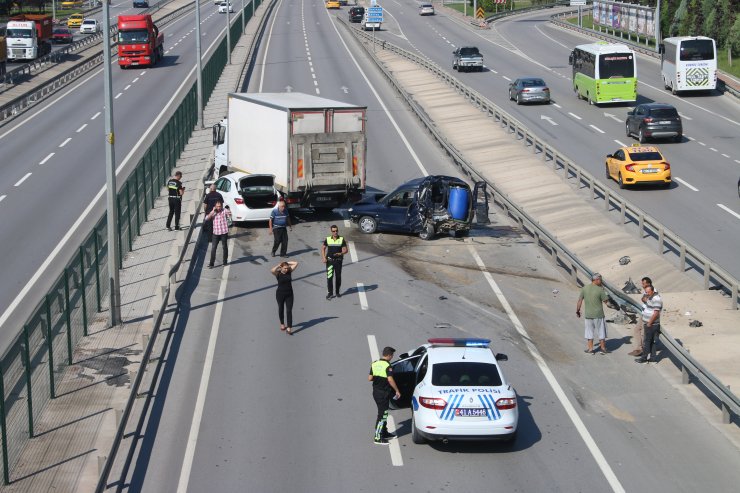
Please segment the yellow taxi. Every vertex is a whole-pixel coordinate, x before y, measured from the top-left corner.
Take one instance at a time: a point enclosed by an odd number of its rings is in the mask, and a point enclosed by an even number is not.
[[[607,154],[605,165],[607,179],[611,178],[617,181],[622,190],[628,185],[647,184],[661,184],[667,188],[671,183],[671,167],[657,147],[653,146],[645,146],[638,144],[633,144],[632,146],[619,148],[614,154]]]
[[[341,5],[339,1],[337,0],[330,0],[325,3],[327,9],[340,9]]]
[[[82,23],[84,18],[83,14],[72,14],[68,19],[67,23],[67,27],[70,28],[78,28],[80,27]]]
[[[61,2],[61,7],[65,9],[69,9],[77,7],[80,7],[82,4],[82,2],[78,0],[66,0]]]

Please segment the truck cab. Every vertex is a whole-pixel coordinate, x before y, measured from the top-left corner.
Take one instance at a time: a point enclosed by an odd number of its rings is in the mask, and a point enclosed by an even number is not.
[[[7,56],[8,60],[33,60],[50,52],[51,48],[50,40],[52,33],[52,23],[51,16],[41,15],[18,15],[10,18],[6,28]]]
[[[164,36],[153,22],[150,14],[141,15],[125,15],[118,16],[118,64],[123,68],[131,66],[153,66],[164,57],[163,41]]]

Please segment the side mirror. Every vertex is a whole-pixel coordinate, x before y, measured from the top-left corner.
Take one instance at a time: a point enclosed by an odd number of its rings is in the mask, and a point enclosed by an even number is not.
[[[633,116],[634,115],[634,111],[630,111],[626,114],[629,116]]]
[[[613,155],[612,154],[608,154],[607,153],[606,158],[613,158]]]
[[[573,64],[573,56],[572,52],[569,56],[568,64],[572,66]]]
[[[496,361],[508,361],[508,357],[506,354],[500,353],[496,353],[495,357]]]
[[[219,123],[218,123],[213,126],[212,140],[214,146],[223,144],[225,140],[225,134],[226,128]]]
[[[403,353],[399,355],[399,359],[402,360],[409,357],[408,353]]]

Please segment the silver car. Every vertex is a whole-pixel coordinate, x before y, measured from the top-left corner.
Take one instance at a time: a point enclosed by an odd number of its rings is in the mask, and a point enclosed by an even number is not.
[[[435,15],[434,6],[430,3],[424,2],[419,4],[419,15]]]
[[[514,100],[519,104],[533,102],[550,103],[550,91],[543,79],[539,78],[521,78],[516,80],[509,85],[509,99]]]

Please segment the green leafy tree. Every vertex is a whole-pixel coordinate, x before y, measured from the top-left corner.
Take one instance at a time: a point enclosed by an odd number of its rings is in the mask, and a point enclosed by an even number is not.
[[[726,45],[730,47],[733,57],[740,57],[740,16],[736,14],[735,16],[735,20],[728,33]]]

